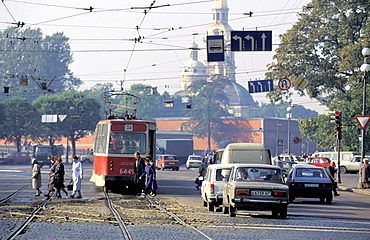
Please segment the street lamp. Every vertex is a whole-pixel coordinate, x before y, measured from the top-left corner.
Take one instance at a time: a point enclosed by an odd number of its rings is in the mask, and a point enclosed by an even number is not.
[[[370,64],[368,64],[369,60],[370,53],[370,49],[369,48],[366,48],[362,49],[362,54],[364,57],[364,64],[361,65],[360,69],[363,73],[364,71],[363,80],[363,101],[362,112],[362,116],[366,116],[365,114],[367,113],[365,112],[366,106],[366,83],[367,79],[369,76],[370,68]],[[363,161],[365,157],[365,128],[362,128],[361,135],[361,160],[363,163]],[[358,188],[362,188],[362,184],[361,177],[359,179]]]
[[[291,129],[290,125],[292,116],[291,110],[292,112],[292,99],[289,99],[288,104],[289,102],[289,104],[286,110],[287,110],[288,114],[287,112],[288,124],[288,140],[287,145],[288,143],[288,147],[287,151],[288,150],[287,154],[290,155],[290,149]]]
[[[370,68],[370,64],[368,64],[370,55],[370,50],[369,48],[366,48],[362,49],[362,54],[364,57],[364,64],[361,65],[360,69],[363,73],[364,71],[363,80],[363,101],[362,112],[362,116],[366,116],[365,114],[367,113],[365,112],[366,106],[366,82],[369,76]],[[363,160],[365,156],[365,128],[362,128],[362,138],[361,145],[362,143],[361,152],[361,158],[363,162]]]

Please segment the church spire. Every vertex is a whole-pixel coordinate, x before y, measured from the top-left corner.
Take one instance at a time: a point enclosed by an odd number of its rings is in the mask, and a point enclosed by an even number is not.
[[[213,23],[222,24],[227,24],[228,20],[228,7],[227,0],[214,0],[213,3],[212,9],[213,15]]]

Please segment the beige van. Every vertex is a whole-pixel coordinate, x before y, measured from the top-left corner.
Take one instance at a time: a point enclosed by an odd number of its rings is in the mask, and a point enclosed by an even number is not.
[[[248,163],[267,164],[271,164],[271,157],[270,150],[266,148],[263,144],[253,143],[231,143],[224,149],[216,151],[216,154],[221,164],[240,163]]]

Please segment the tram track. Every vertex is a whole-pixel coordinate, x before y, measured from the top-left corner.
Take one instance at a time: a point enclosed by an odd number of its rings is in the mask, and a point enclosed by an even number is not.
[[[111,234],[116,231],[116,236],[120,235],[121,239],[142,239],[142,236],[153,234],[146,227],[150,225],[157,226],[170,236],[172,231],[174,233],[183,227],[182,234],[188,234],[198,239],[213,239],[197,228],[202,227],[201,222],[194,220],[192,209],[184,210],[180,210],[181,216],[176,215],[173,211],[182,208],[173,201],[164,201],[159,203],[154,199],[147,196],[143,197],[135,197],[112,193],[103,193],[105,194],[102,198],[88,199],[68,199],[64,198],[60,199],[54,198],[43,199],[37,198],[30,198],[30,202],[23,199],[12,201],[8,201],[7,204],[0,206],[1,214],[0,215],[2,219],[17,219],[19,222],[13,225],[5,236],[3,235],[1,239],[22,239],[35,233],[35,229],[39,229],[38,233],[44,231],[45,227],[45,223],[50,224],[56,224],[60,226],[67,224],[79,224],[83,223],[88,224],[108,224],[115,229]]]
[[[4,198],[0,200],[0,204],[4,203],[17,195],[21,192],[26,188],[30,186],[30,184],[27,184],[25,185],[11,194]]]

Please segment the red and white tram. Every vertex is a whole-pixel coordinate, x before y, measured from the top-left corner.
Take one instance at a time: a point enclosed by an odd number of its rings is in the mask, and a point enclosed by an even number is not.
[[[134,177],[134,167],[135,161],[134,154],[136,151],[140,152],[141,156],[151,155],[155,161],[156,145],[156,124],[153,122],[126,117],[122,119],[115,118],[99,121],[95,129],[94,146],[94,154],[93,173],[92,180],[96,186],[102,186],[108,189],[112,187],[124,188],[133,185]]]

